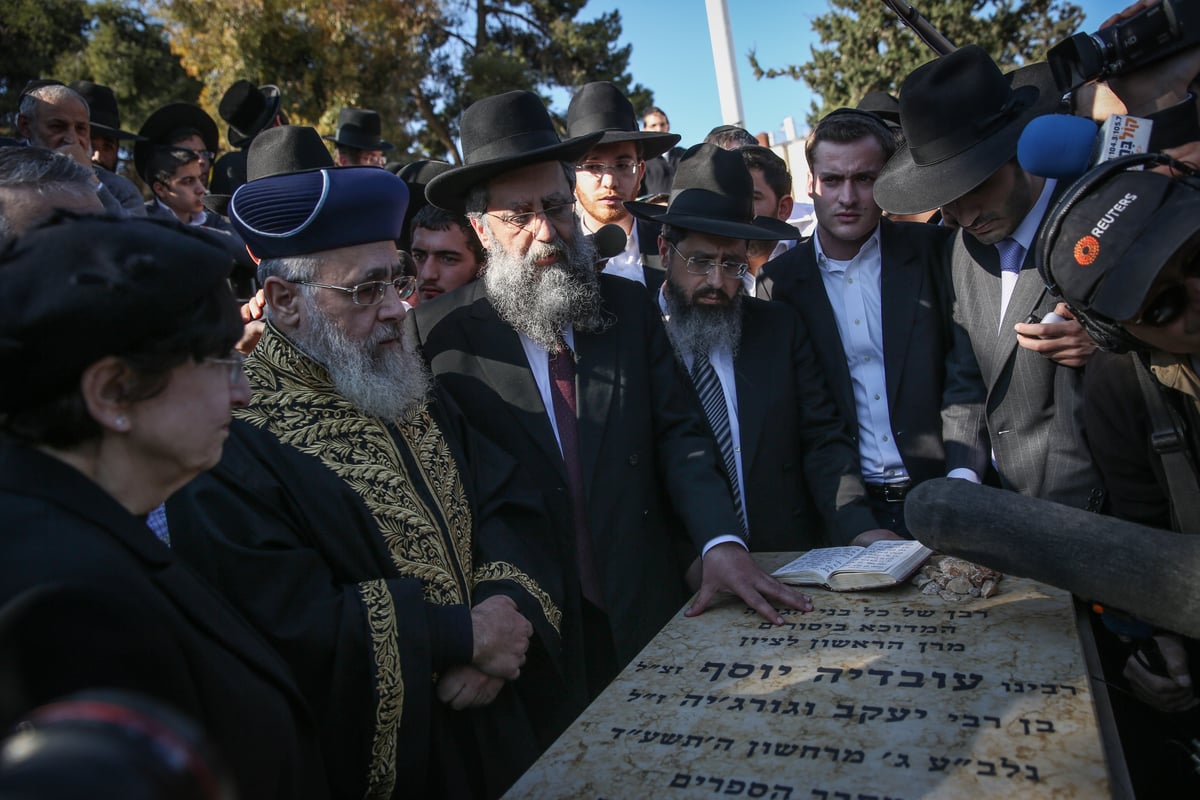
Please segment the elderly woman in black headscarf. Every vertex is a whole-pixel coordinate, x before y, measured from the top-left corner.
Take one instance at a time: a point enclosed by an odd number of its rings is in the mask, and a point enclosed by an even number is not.
[[[30,708],[77,689],[104,687],[135,690],[165,701],[197,721],[227,761],[242,798],[301,798],[329,796],[308,710],[281,660],[206,583],[194,574],[147,525],[146,519],[172,492],[219,460],[233,407],[246,404],[250,393],[233,347],[243,329],[227,280],[232,265],[228,255],[197,235],[163,222],[84,217],[60,219],[26,234],[0,253],[0,504],[0,722],[5,727]]]

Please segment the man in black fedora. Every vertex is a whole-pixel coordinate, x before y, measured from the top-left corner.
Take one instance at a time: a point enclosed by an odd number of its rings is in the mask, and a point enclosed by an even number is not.
[[[1081,416],[1081,367],[1096,347],[1067,309],[1047,293],[1030,254],[1038,226],[1058,191],[1054,181],[1025,172],[1016,159],[1017,141],[1028,120],[1057,106],[1057,96],[1036,80],[1039,68],[1005,76],[981,47],[968,45],[917,68],[902,82],[899,114],[905,140],[880,174],[873,190],[880,207],[895,213],[913,213],[940,207],[945,221],[960,229],[952,245],[953,321],[969,336],[972,354],[959,347],[947,370],[947,390],[956,399],[943,412],[947,463],[970,465],[950,475],[978,481],[993,458],[1002,486],[1026,494],[1079,507],[1098,507],[1103,493],[1086,447]]]
[[[219,115],[227,124],[227,140],[234,149],[224,155],[213,164],[211,189],[218,194],[230,195],[247,180],[246,151],[257,135],[267,129],[284,124],[281,111],[282,97],[278,87],[270,84],[258,86],[247,80],[237,80],[223,95],[218,108]]]
[[[873,519],[860,475],[859,460],[841,421],[802,319],[784,306],[745,296],[748,241],[774,241],[795,236],[795,228],[773,217],[755,214],[751,196],[754,181],[740,153],[701,143],[689,149],[678,163],[669,206],[632,202],[627,205],[633,214],[662,228],[657,243],[667,276],[657,298],[675,354],[687,370],[716,438],[746,539],[752,551],[796,551],[833,543],[865,545],[880,538],[894,538]]]
[[[121,129],[120,117],[116,98],[112,88],[88,81],[72,81],[69,86],[83,97],[89,108],[91,130],[92,156],[93,162],[112,172],[116,172],[119,162],[119,148],[121,140],[134,141],[140,140],[138,135]]]
[[[137,135],[142,138],[134,144],[134,162],[137,172],[149,186],[151,180],[147,178],[147,164],[156,147],[167,147],[189,150],[196,155],[200,166],[200,180],[207,189],[212,165],[219,147],[219,134],[216,122],[201,108],[193,103],[175,102],[158,108],[145,120]]]
[[[339,112],[337,129],[335,135],[322,137],[335,144],[335,159],[338,166],[374,166],[383,167],[385,163],[384,152],[394,149],[394,145],[381,138],[381,117],[375,110],[352,108],[344,108]]]
[[[436,176],[426,188],[431,204],[466,214],[489,255],[483,278],[413,310],[405,320],[437,378],[477,428],[520,461],[547,501],[557,542],[554,556],[566,588],[562,627],[566,672],[558,673],[532,653],[518,689],[525,692],[548,744],[649,640],[684,602],[683,564],[703,552],[703,585],[687,614],[700,614],[721,590],[736,593],[773,624],[783,622],[774,604],[808,610],[809,599],[772,579],[755,566],[740,539],[741,525],[707,425],[672,351],[657,310],[640,284],[595,272],[595,248],[584,235],[574,212],[574,166],[604,137],[604,130],[560,141],[541,99],[529,92],[515,91],[479,100],[462,114],[461,127],[465,164]]]
[[[602,272],[638,281],[655,293],[663,280],[662,265],[659,260],[656,227],[646,222],[635,223],[635,218],[625,208],[625,202],[635,200],[649,161],[658,157],[679,142],[678,134],[639,131],[633,105],[613,83],[603,81],[585,84],[572,96],[567,115],[567,133],[571,138],[602,132],[601,139],[575,163],[576,176],[575,195],[578,201],[576,211],[585,232],[594,234],[602,225],[617,224],[627,236],[625,250],[607,259]]]

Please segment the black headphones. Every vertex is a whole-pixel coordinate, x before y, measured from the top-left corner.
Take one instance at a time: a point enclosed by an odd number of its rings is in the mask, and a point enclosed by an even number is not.
[[[1070,186],[1040,226],[1035,244],[1035,264],[1050,294],[1062,300],[1062,292],[1050,269],[1049,257],[1051,249],[1070,211],[1084,198],[1115,174],[1139,167],[1170,166],[1177,174],[1173,179],[1200,192],[1200,169],[1159,152],[1125,156],[1104,162],[1085,173]],[[1076,306],[1068,304],[1083,328],[1103,350],[1119,353],[1148,350],[1149,346],[1127,332],[1120,323]]]

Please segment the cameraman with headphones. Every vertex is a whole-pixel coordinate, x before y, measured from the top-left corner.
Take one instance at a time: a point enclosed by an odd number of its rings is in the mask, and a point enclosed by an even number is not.
[[[1094,97],[1116,105],[1110,110],[1153,119],[1161,152],[1131,156],[1099,164],[1070,187],[1042,224],[1036,245],[1038,266],[1050,292],[1064,299],[1101,350],[1087,365],[1084,381],[1084,423],[1091,452],[1108,494],[1107,514],[1185,535],[1200,534],[1200,172],[1200,123],[1194,91],[1200,67],[1200,47],[1191,46],[1155,63],[1097,84]],[[1102,619],[1106,628],[1119,635],[1101,642],[1107,679],[1118,691],[1111,695],[1131,780],[1139,796],[1197,796],[1200,784],[1200,702],[1194,682],[1200,679],[1200,643],[1105,608]],[[1120,24],[1159,3],[1142,0],[1106,21],[1101,30]]]
[[[1188,85],[1200,67],[1200,48],[1191,48],[1164,62],[1108,82],[1132,114],[1146,115],[1170,107],[1189,109],[1188,124],[1179,127],[1192,140],[1161,152],[1132,156],[1103,163],[1082,176],[1047,217],[1037,239],[1038,264],[1050,292],[1063,298],[1102,350],[1087,366],[1084,384],[1084,423],[1093,457],[1102,476],[1112,516],[1184,534],[1200,534],[1200,190],[1200,129]],[[1108,678],[1121,674],[1136,702],[1119,692],[1112,697],[1131,778],[1139,796],[1166,796],[1200,788],[1200,702],[1193,682],[1200,679],[1200,643],[1106,610],[1104,624],[1132,646],[1109,654]],[[1153,4],[1140,3],[1122,14]]]

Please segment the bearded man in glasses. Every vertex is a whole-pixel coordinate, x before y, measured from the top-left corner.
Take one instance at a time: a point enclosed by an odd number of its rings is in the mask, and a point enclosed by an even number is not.
[[[807,611],[809,599],[761,572],[740,540],[741,526],[702,411],[677,365],[659,315],[642,285],[595,272],[595,252],[573,212],[575,166],[603,136],[602,131],[561,141],[541,100],[533,93],[517,91],[482,99],[464,111],[461,124],[465,164],[437,175],[425,188],[430,203],[467,215],[489,254],[482,278],[415,309],[405,320],[439,382],[454,398],[475,427],[516,457],[546,498],[556,540],[554,555],[565,584],[563,634],[565,672],[532,657],[516,688],[526,694],[547,745],[685,603],[683,567],[703,552],[703,582],[688,615],[700,614],[720,590],[735,593],[773,624],[783,623],[775,604]]]
[[[752,198],[753,178],[740,153],[701,143],[680,158],[672,186],[672,202],[666,207],[645,203],[629,203],[632,214],[662,227],[658,243],[667,275],[658,300],[676,356],[688,371],[717,441],[748,546],[757,551],[797,551],[834,544],[866,546],[877,540],[900,538],[876,523],[862,479],[858,455],[844,427],[803,321],[789,308],[745,296],[748,242],[772,242],[795,236],[795,228],[771,216],[755,216]]]
[[[540,498],[520,485],[514,462],[468,430],[451,402],[432,386],[429,373],[400,327],[416,280],[403,274],[394,242],[403,226],[409,190],[395,174],[373,167],[347,167],[269,176],[242,185],[230,200],[230,217],[256,257],[266,302],[267,328],[246,364],[253,400],[233,425],[222,463],[174,497],[166,513],[172,546],[218,587],[289,662],[317,717],[332,795],[342,797],[498,797],[537,755],[536,741],[508,684],[520,675],[527,648],[558,652],[559,593],[537,564],[550,550]]]

